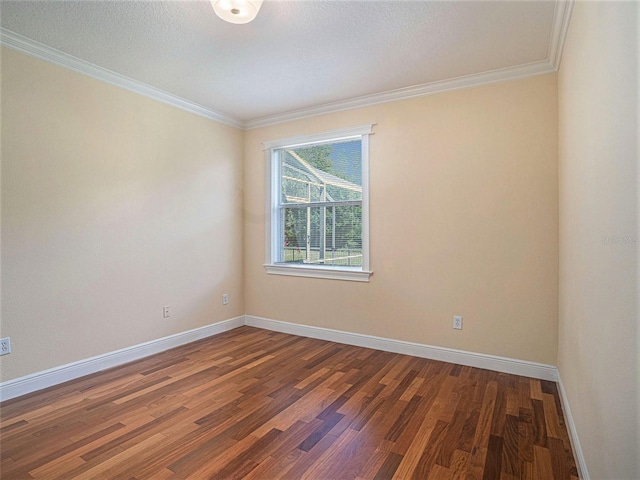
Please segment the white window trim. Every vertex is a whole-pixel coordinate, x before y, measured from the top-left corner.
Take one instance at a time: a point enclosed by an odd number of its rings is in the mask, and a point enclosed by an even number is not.
[[[369,247],[369,136],[373,134],[373,124],[360,126],[308,135],[287,138],[263,142],[267,169],[266,196],[266,217],[265,244],[266,260],[264,266],[268,274],[285,275],[355,281],[368,282],[373,272],[370,270]],[[362,146],[362,268],[354,267],[335,267],[274,263],[273,259],[277,258],[278,238],[278,230],[272,227],[273,222],[278,221],[275,214],[277,207],[277,200],[271,193],[278,188],[279,173],[273,161],[273,150],[284,147],[299,147],[351,139],[351,138],[361,138]]]

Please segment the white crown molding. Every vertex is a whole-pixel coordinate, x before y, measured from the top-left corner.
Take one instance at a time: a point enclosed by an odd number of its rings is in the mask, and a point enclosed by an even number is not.
[[[1,383],[0,388],[0,401],[7,400],[84,376],[136,360],[239,327],[244,325],[244,316],[237,317],[198,328],[133,346],[105,354],[78,361]]]
[[[559,388],[559,392],[564,416],[570,439],[571,445],[576,462],[579,478],[583,480],[590,480],[585,459],[578,436],[577,430],[572,416],[566,391],[559,372],[558,373],[557,381]]]
[[[249,326],[301,336],[396,353],[497,371],[512,374],[552,381],[557,381],[557,370],[555,366],[497,356],[439,347],[342,331],[285,322],[249,315],[245,315],[245,324]]]
[[[309,117],[379,104],[449,91],[495,83],[514,80],[557,71],[560,65],[561,57],[573,7],[574,0],[556,0],[547,60],[485,72],[388,91],[325,104],[255,119],[244,122],[244,129],[248,130],[287,122]]]
[[[225,115],[198,104],[119,74],[86,61],[80,59],[18,34],[4,28],[0,28],[0,44],[18,51],[48,62],[108,83],[200,116],[237,128],[243,128],[244,124],[242,121]]]
[[[558,0],[556,2],[548,55],[549,61],[556,71],[559,69],[560,64],[565,41],[573,7],[574,0]]]
[[[246,121],[244,125],[245,130],[249,130],[309,117],[390,102],[454,90],[507,81],[554,72],[556,68],[547,60],[527,64],[458,77],[456,78],[422,84],[393,90],[376,94],[367,95],[350,99],[321,105]]]
[[[557,71],[559,67],[574,0],[556,0],[548,57],[542,61],[432,82],[310,107],[245,121],[222,114],[211,109],[129,78],[72,56],[0,27],[0,44],[52,63],[106,82],[204,117],[238,128],[249,130],[325,114],[449,91],[518,79]]]

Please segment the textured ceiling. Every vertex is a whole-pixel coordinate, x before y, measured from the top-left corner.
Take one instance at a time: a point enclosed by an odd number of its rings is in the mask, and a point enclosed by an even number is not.
[[[91,63],[242,121],[251,120],[372,94],[547,60],[551,46],[555,1],[350,1],[342,0],[286,1],[266,0],[256,20],[246,25],[234,25],[224,22],[215,15],[209,1],[59,1],[1,1],[0,20],[2,28]]]

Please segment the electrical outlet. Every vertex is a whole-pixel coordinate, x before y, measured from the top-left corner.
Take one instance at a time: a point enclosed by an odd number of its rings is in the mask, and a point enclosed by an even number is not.
[[[10,337],[8,337],[0,339],[0,355],[4,355],[12,353],[11,352],[11,350]]]
[[[163,307],[163,318],[169,318],[170,316],[170,307],[171,306],[167,305]]]
[[[229,301],[228,294],[227,295],[226,293],[222,295],[222,301],[223,305],[227,305]]]
[[[463,317],[461,316],[454,316],[453,319],[453,328],[456,329],[462,329]]]

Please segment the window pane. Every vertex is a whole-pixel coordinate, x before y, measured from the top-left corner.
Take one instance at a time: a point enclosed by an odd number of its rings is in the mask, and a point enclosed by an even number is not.
[[[283,241],[281,247],[280,257],[282,263],[295,263],[315,265],[362,267],[362,205],[350,205],[333,207],[286,207],[282,208]]]
[[[361,139],[343,142],[290,149],[277,150],[280,160],[281,204],[291,203],[328,202],[362,199],[362,176]]]

